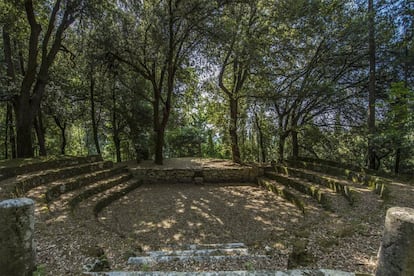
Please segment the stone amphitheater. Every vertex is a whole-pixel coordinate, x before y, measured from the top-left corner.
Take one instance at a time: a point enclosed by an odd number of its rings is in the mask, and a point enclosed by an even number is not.
[[[116,165],[97,156],[83,157],[62,157],[45,160],[22,160],[0,165],[0,200],[15,198],[31,198],[35,203],[35,240],[37,275],[278,275],[359,275],[353,271],[372,273],[381,239],[386,208],[396,205],[411,207],[414,191],[411,185],[389,179],[359,168],[322,160],[302,159],[264,166],[214,165],[221,162],[216,160],[191,166],[172,167],[140,166],[132,163]],[[328,266],[331,270],[317,269]],[[233,223],[229,220],[239,216]],[[193,201],[189,206],[188,197]],[[157,216],[169,218],[163,220]]]

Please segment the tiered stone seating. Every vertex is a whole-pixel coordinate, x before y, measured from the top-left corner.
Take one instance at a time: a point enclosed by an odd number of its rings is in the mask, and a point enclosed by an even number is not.
[[[28,197],[35,200],[37,213],[41,211],[50,211],[69,210],[73,211],[80,203],[86,200],[92,199],[93,206],[89,206],[91,210],[100,210],[116,199],[139,186],[140,183],[132,179],[132,175],[125,166],[120,166],[114,167],[113,163],[109,161],[103,161],[101,157],[97,156],[89,157],[62,157],[58,159],[47,160],[39,159],[14,161],[15,165],[0,167],[0,171],[3,179],[0,183],[0,199],[19,197]]]
[[[375,175],[374,171],[363,168],[361,168],[351,165],[343,164],[332,161],[324,160],[320,160],[308,158],[300,158],[297,160],[287,160],[285,161],[288,166],[297,168],[310,170],[324,174],[330,175],[343,180],[348,180],[356,184],[362,185],[368,187],[376,193],[382,198],[386,198],[389,193],[387,183],[390,181],[385,178]]]
[[[326,161],[320,164],[315,160],[308,160],[304,161],[300,159],[298,160],[288,160],[283,164],[276,164],[271,167],[265,168],[264,177],[259,177],[258,184],[279,195],[283,198],[295,204],[302,212],[306,213],[306,206],[309,205],[309,198],[312,198],[313,204],[318,203],[327,210],[334,211],[345,205],[345,201],[352,206],[357,199],[356,190],[369,187],[378,193],[382,199],[387,193],[386,180],[376,176],[369,175],[362,169],[356,172],[349,169],[354,166],[346,167],[346,169],[340,167],[341,163],[334,166],[335,162]]]

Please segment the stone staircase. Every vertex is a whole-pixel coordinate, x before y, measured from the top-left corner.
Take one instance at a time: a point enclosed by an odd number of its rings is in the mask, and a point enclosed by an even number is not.
[[[152,265],[160,263],[177,262],[201,262],[220,261],[224,261],[247,258],[267,258],[263,255],[250,255],[247,247],[242,243],[228,243],[226,244],[219,244],[189,245],[183,249],[176,250],[156,251],[150,251],[146,252],[141,256],[130,257],[128,261],[129,264],[140,265]]]
[[[140,183],[132,179],[132,175],[128,170],[126,166],[114,166],[112,162],[108,161],[103,161],[101,157],[97,156],[91,156],[87,157],[62,157],[58,159],[48,160],[38,160],[28,163],[17,164],[14,166],[0,167],[0,173],[1,177],[0,186],[0,199],[19,197],[27,197],[33,199],[36,203],[36,214],[47,213],[50,215],[59,211],[69,211],[73,212],[79,205],[85,201],[92,201],[87,204],[95,214],[114,200],[139,186]]]
[[[226,243],[222,244],[192,244],[180,249],[175,249],[160,251],[150,251],[142,253],[142,256],[129,257],[128,263],[132,266],[143,269],[144,268],[165,263],[177,262],[182,263],[195,263],[227,262],[238,261],[243,263],[249,263],[253,260],[263,259],[267,259],[268,255],[263,255],[251,254],[244,243]],[[100,272],[85,272],[84,275],[103,276],[133,276],[144,275],[153,276],[157,275],[161,276],[168,275],[172,276],[195,275],[211,276],[226,275],[242,276],[243,275],[254,275],[301,276],[310,275],[333,276],[351,276],[356,274],[347,272],[319,269],[321,270],[298,270],[276,271],[268,271],[262,270],[256,271],[253,269],[242,271],[200,271],[188,272],[166,271],[122,271]]]
[[[152,272],[140,271],[122,272],[124,271],[104,272],[98,272],[84,273],[84,275],[101,276],[188,276],[192,275],[201,276],[271,276],[336,276],[354,276],[359,275],[354,273],[340,271],[325,269],[317,269],[313,270],[307,269],[301,270],[274,271],[227,271],[193,272],[182,272],[170,271],[166,272],[162,271]]]
[[[358,190],[363,189],[370,188],[382,198],[386,195],[387,190],[386,185],[382,179],[363,172],[357,172],[338,167],[333,166],[334,162],[327,164],[314,161],[289,160],[281,164],[274,164],[270,167],[264,168],[264,176],[258,178],[258,184],[263,187],[277,194],[286,200],[294,204],[305,214],[307,206],[321,207],[329,211],[335,212],[347,206],[351,207],[357,199]]]

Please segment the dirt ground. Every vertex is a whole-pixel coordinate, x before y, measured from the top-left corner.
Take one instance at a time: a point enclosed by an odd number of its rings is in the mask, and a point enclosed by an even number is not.
[[[37,217],[36,229],[38,248],[38,263],[45,267],[46,275],[79,275],[85,264],[92,262],[97,250],[103,251],[109,262],[111,270],[197,271],[262,269],[283,270],[295,267],[339,269],[338,270],[372,273],[375,266],[376,258],[381,239],[386,210],[392,206],[414,207],[414,186],[394,181],[391,185],[391,196],[387,201],[380,200],[376,194],[366,188],[359,188],[355,205],[338,208],[330,212],[310,200],[306,200],[306,210],[305,215],[292,204],[253,183],[209,184],[202,185],[186,184],[162,184],[144,185],[104,209],[96,221],[90,212],[92,201],[80,208],[75,214],[63,213],[58,216],[51,214]],[[244,242],[252,254],[267,255],[265,259],[258,260],[254,258],[228,262],[202,263],[172,263],[146,267],[128,266],[127,259],[131,256],[142,255],[146,250],[180,249],[190,244],[230,243],[228,242]],[[184,166],[206,166],[190,159]],[[300,256],[301,262],[292,264],[292,256]],[[210,162],[211,165],[225,165],[218,162]],[[176,166],[173,162],[166,166]]]

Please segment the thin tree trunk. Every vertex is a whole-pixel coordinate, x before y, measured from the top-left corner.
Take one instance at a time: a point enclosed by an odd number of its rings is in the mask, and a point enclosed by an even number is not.
[[[278,159],[279,163],[282,163],[284,159],[284,149],[285,145],[286,135],[283,134],[279,136],[278,149],[278,156],[279,154]]]
[[[232,157],[232,162],[240,164],[241,162],[240,151],[238,143],[237,123],[238,121],[238,100],[232,97],[229,97],[230,110],[230,114],[229,131],[231,141]]]
[[[266,151],[264,143],[264,140],[263,131],[260,124],[259,118],[256,112],[255,115],[255,121],[258,132],[258,138],[259,148],[261,155],[261,162],[265,163],[266,161]]]
[[[405,54],[404,73],[404,87],[407,88],[408,88],[408,77],[409,69],[408,71],[409,66],[408,52],[408,46],[405,46]],[[399,173],[399,169],[401,161],[401,147],[398,147],[396,151],[394,169],[394,173],[397,174]],[[406,99],[404,99],[404,103],[406,103]]]
[[[42,156],[46,156],[47,154],[45,143],[45,130],[43,126],[43,122],[40,108],[39,111],[39,112],[37,117],[35,117],[34,124],[34,126],[38,142],[39,148],[39,155]]]
[[[375,33],[375,13],[373,0],[368,0],[369,34],[369,83],[368,88],[369,92],[368,107],[368,130],[369,134],[368,143],[368,166],[371,170],[376,168],[375,163],[376,157],[374,141],[375,129],[375,107],[376,97],[375,93],[376,87],[376,56]]]
[[[12,115],[13,109],[11,103],[7,101],[6,106],[5,131],[5,138],[4,142],[5,150],[5,159],[9,158],[8,151],[9,153],[9,141],[11,146],[11,152],[12,158],[16,158],[15,140],[13,124],[13,113]],[[15,70],[12,58],[12,52],[10,36],[5,26],[4,25],[2,36],[3,36],[3,40],[4,56],[7,69],[7,75],[9,78],[9,84],[11,84],[16,78]]]
[[[91,116],[91,121],[93,133],[93,137],[97,154],[101,156],[101,153],[98,136],[98,129],[96,119],[95,103],[94,96],[95,84],[95,80],[93,74],[93,68],[91,65],[90,74],[90,92]]]
[[[65,155],[65,149],[67,144],[66,135],[67,122],[66,121],[62,123],[60,120],[57,116],[53,116],[54,120],[56,124],[59,128],[61,132],[61,149],[60,153],[63,155]]]
[[[400,162],[401,158],[401,150],[399,147],[396,151],[395,158],[394,173],[397,174],[399,173]]]
[[[8,129],[9,141],[11,148],[11,158],[14,159],[17,157],[16,148],[16,139],[14,127],[13,116],[13,109],[12,104],[8,103],[7,106],[8,111],[7,112]]]
[[[9,128],[9,115],[10,109],[9,111],[9,106],[10,105],[6,104],[6,111],[5,124],[5,128],[4,145],[4,159],[8,160],[6,159],[10,158],[8,156],[8,148],[9,136],[8,132]]]
[[[155,164],[162,165],[163,163],[163,156],[164,138],[164,130],[160,128],[155,133],[155,161],[154,159]]]
[[[119,127],[117,122],[116,109],[116,100],[115,91],[116,90],[112,89],[112,98],[113,102],[112,113],[112,119],[113,137],[116,154],[116,161],[117,163],[121,162],[121,143],[119,135],[120,133]]]
[[[299,149],[298,136],[298,132],[296,130],[292,130],[291,134],[292,140],[292,156],[294,159],[298,159],[299,155]]]

